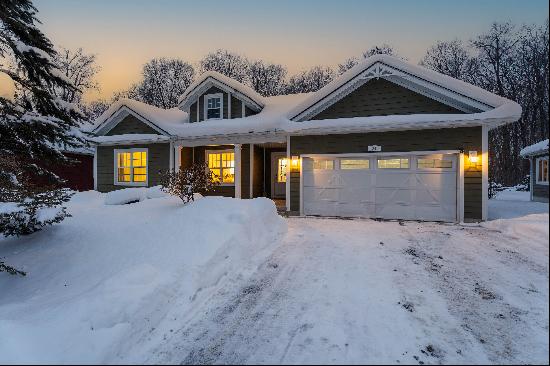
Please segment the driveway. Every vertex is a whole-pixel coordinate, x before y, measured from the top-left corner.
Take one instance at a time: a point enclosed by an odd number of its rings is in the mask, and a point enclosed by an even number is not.
[[[187,316],[184,327],[165,334],[165,341],[146,362],[195,364],[214,363],[427,363],[548,363],[548,227],[544,236],[536,234],[525,237],[494,227],[429,223],[301,218],[289,218],[287,236],[269,258],[247,279],[218,289]]]

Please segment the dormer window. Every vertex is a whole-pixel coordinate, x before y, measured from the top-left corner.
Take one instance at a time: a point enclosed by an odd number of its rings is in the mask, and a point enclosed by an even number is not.
[[[223,94],[219,93],[217,94],[213,94],[205,95],[204,100],[204,110],[205,120],[218,119],[222,119],[223,113]]]

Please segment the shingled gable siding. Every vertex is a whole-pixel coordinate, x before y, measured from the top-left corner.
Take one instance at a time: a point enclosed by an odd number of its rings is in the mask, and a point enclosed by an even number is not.
[[[447,105],[414,92],[384,79],[372,79],[361,86],[351,93],[310,119],[315,120],[386,115],[421,114],[432,114],[463,113],[463,112]]]
[[[136,117],[132,115],[128,115],[106,134],[110,136],[114,135],[129,134],[159,134],[159,132],[140,120]]]
[[[305,136],[294,136],[290,138],[290,155],[295,156],[305,154],[368,153],[368,145],[381,145],[383,152],[431,151],[440,150],[462,150],[466,151],[475,150],[481,153],[482,145],[482,127],[472,127],[468,128],[455,128],[369,133]],[[482,172],[481,161],[474,166],[465,163],[464,192],[464,211],[465,220],[481,220],[482,214]],[[299,212],[300,194],[300,180],[299,171],[292,171],[290,181],[290,209],[294,212]]]
[[[148,148],[148,187],[160,184],[159,179],[159,171],[164,171],[169,169],[170,158],[170,144],[166,143],[156,143],[154,144],[119,145],[113,146],[98,146],[97,151],[97,167],[98,191],[103,192],[107,192],[119,189],[128,188],[120,185],[114,185],[114,172],[115,166],[114,149]]]

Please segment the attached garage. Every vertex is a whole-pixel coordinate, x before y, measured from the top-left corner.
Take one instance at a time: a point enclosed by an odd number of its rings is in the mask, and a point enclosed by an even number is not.
[[[381,218],[386,219],[399,219],[441,221],[457,221],[458,213],[458,189],[459,161],[458,152],[428,153],[380,154],[381,155],[363,154],[307,155],[302,157],[302,210],[305,215]]]

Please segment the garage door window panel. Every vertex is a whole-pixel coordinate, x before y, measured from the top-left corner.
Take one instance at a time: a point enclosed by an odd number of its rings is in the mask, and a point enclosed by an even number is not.
[[[442,159],[436,158],[420,157],[417,161],[417,168],[420,169],[451,169],[453,168],[453,164],[452,160]]]
[[[409,169],[409,158],[379,158],[377,162],[377,165],[378,169]]]
[[[366,170],[370,169],[370,161],[367,159],[340,159],[340,169],[345,170]]]

